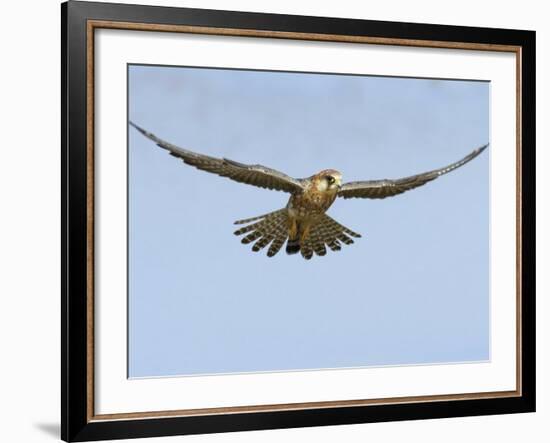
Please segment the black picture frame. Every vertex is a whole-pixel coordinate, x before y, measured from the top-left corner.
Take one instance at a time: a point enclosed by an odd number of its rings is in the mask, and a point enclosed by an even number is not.
[[[66,441],[82,441],[300,427],[512,413],[535,412],[535,81],[535,31],[497,29],[298,16],[70,1],[61,5],[62,139],[62,236],[61,313],[62,385],[61,438]],[[519,287],[521,291],[520,319],[521,394],[510,397],[431,401],[342,407],[327,407],[306,409],[149,418],[131,418],[115,420],[95,420],[90,412],[90,383],[89,338],[94,326],[89,321],[89,299],[91,266],[88,246],[90,239],[89,187],[93,185],[89,180],[90,162],[87,155],[89,117],[88,96],[87,43],[90,20],[149,24],[172,25],[309,34],[441,42],[458,42],[488,45],[508,45],[517,47],[521,58],[521,118],[520,160],[521,246]]]

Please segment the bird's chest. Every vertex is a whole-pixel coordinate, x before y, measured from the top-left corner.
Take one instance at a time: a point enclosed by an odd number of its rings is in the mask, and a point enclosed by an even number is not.
[[[336,196],[314,190],[307,190],[300,195],[294,195],[290,198],[287,208],[296,216],[302,218],[309,217],[313,215],[317,215],[325,212],[330,207]]]

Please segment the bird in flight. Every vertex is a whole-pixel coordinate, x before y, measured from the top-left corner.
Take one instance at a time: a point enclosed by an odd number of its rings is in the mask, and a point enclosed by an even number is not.
[[[285,242],[287,254],[301,253],[302,257],[308,260],[314,255],[324,256],[329,248],[333,251],[340,251],[342,243],[348,245],[354,243],[353,238],[360,238],[359,234],[337,222],[326,213],[337,197],[381,199],[397,195],[425,184],[464,165],[476,157],[487,148],[488,144],[476,149],[462,159],[445,167],[403,178],[360,181],[343,183],[341,173],[333,169],[323,170],[307,178],[294,178],[276,170],[257,164],[253,165],[245,164],[224,158],[216,158],[198,153],[179,147],[161,139],[130,121],[129,124],[170,154],[188,164],[202,170],[243,183],[267,189],[287,192],[291,195],[286,207],[269,213],[246,219],[236,221],[235,224],[244,226],[233,233],[238,236],[246,234],[241,241],[244,245],[254,242],[252,250],[257,252],[269,245],[267,255],[271,257],[277,254]]]

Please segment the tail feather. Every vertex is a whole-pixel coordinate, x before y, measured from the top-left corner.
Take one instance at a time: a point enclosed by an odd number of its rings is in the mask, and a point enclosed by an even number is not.
[[[261,237],[262,237],[262,232],[255,230],[257,231],[255,231],[243,238],[242,237],[241,243],[246,244],[248,244],[256,240]]]
[[[252,250],[256,252],[268,247],[267,256],[272,257],[278,253],[286,241],[286,252],[291,255],[300,252],[303,258],[307,260],[311,259],[313,255],[324,256],[327,252],[327,247],[333,251],[340,251],[343,244],[349,245],[354,243],[353,237],[358,239],[361,235],[344,226],[325,214],[321,215],[309,229],[309,235],[304,239],[288,239],[289,223],[287,210],[284,208],[267,214],[247,219],[239,220],[234,224],[241,224],[252,223],[242,227],[234,232],[236,236],[247,234],[240,240],[244,244],[253,243]]]
[[[262,237],[252,246],[252,251],[257,252],[264,248],[265,247],[273,241],[273,236],[271,235],[266,235]]]
[[[273,212],[252,218],[236,221],[235,224],[243,224],[253,222],[257,222],[241,228],[234,232],[235,235],[241,235],[249,232],[241,241],[244,245],[256,241],[251,249],[256,252],[270,245],[267,255],[270,257],[274,256],[280,249],[287,238],[288,234],[288,216],[285,208]]]
[[[301,247],[300,242],[298,238],[294,239],[289,239],[287,243],[286,249],[286,253],[290,255],[295,254],[299,252]]]
[[[349,245],[355,242],[350,237],[360,238],[361,235],[340,224],[324,213],[312,227],[311,225],[309,236],[306,238],[301,246],[301,252],[303,257],[308,260],[311,259],[314,253],[319,256],[325,256],[327,251],[326,245],[333,251],[337,251],[341,250],[341,243]]]
[[[251,218],[238,220],[233,223],[237,225],[240,224],[244,224],[263,219],[269,216],[271,216],[283,210],[281,210],[283,209],[264,214],[257,216]]]
[[[324,238],[322,231],[322,225],[317,225],[319,229],[314,229],[311,235],[311,240],[313,249],[316,255],[321,256],[326,255],[326,250]]]
[[[313,255],[313,251],[312,244],[309,237],[307,238],[306,238],[302,245],[301,244],[300,250],[302,257],[306,259],[307,260],[311,259]]]
[[[274,239],[269,248],[267,255],[271,257],[278,253],[285,241],[287,237],[286,228],[283,232],[278,232],[276,237]]]
[[[354,243],[354,240],[342,233],[336,233],[335,236],[337,239],[341,241],[347,245],[350,245]]]
[[[335,235],[337,232],[333,229],[331,229],[331,224],[325,223],[320,226],[321,236],[324,239],[326,239],[326,243],[329,248],[333,251],[337,251],[341,250],[341,245],[338,239]]]
[[[239,229],[234,232],[234,235],[241,235],[248,232],[255,230],[262,222],[261,221],[259,222],[250,224]]]

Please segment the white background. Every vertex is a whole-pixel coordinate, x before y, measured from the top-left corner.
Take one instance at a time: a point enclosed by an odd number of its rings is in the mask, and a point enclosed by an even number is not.
[[[0,293],[2,301],[0,312],[0,332],[3,354],[0,379],[2,417],[2,441],[42,442],[56,440],[59,426],[59,318],[59,274],[60,270],[59,201],[59,106],[59,2],[52,0],[9,3],[3,11],[2,42],[2,63],[0,87],[0,108],[2,112],[2,144],[0,164],[0,200],[2,207],[0,238]],[[550,30],[543,2],[484,2],[465,0],[458,7],[443,2],[429,1],[356,2],[272,1],[258,2],[241,0],[159,1],[148,0],[152,4],[373,19],[527,29],[538,30],[537,68],[538,184],[537,282],[538,324],[538,413],[531,414],[330,427],[309,429],[266,431],[208,436],[193,436],[149,440],[208,442],[301,441],[401,441],[453,442],[488,439],[501,442],[546,440],[550,415],[550,385],[544,376],[550,369],[550,350],[547,343],[549,302],[543,298],[550,288],[548,272],[544,272],[549,262],[549,238],[543,227],[550,225],[548,199],[543,191],[550,186],[550,178],[541,172],[550,168],[548,149],[549,133],[542,121],[548,120],[550,91],[545,78],[549,78]]]

